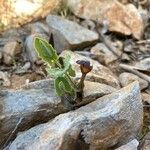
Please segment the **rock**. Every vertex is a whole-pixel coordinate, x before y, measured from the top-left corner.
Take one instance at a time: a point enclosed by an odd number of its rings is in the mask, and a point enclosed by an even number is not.
[[[76,72],[76,77],[78,80],[81,76],[81,73],[79,65],[75,62],[78,60],[86,60],[90,61],[93,66],[93,68],[91,72],[87,74],[86,79],[86,80],[93,81],[106,84],[109,85],[113,86],[111,87],[119,88],[120,86],[116,76],[111,72],[111,70],[97,62],[98,61],[93,60],[88,57],[85,57],[74,52],[68,51],[63,51],[60,56],[70,55],[71,57],[71,63]]]
[[[148,22],[148,17],[149,19],[148,15],[149,17],[148,13],[149,14],[148,10],[143,8],[140,6],[138,8],[138,12],[139,12],[142,18],[144,25],[145,26]]]
[[[93,30],[95,29],[95,23],[91,20],[89,20],[85,19],[87,20],[83,20],[81,23],[82,26],[88,29]]]
[[[144,142],[142,146],[141,150],[149,150],[150,148],[150,132],[148,133],[147,134],[144,138],[143,140]]]
[[[49,1],[41,0],[35,0],[31,1],[25,0],[13,1],[7,2],[9,1],[2,0],[0,3],[1,8],[0,12],[0,16],[1,24],[0,24],[2,27],[0,28],[0,32],[9,28],[16,27],[18,27],[22,25],[37,19],[43,18],[49,14],[50,13],[58,11],[61,7],[61,4],[62,0],[56,0],[58,1],[52,0],[47,0]],[[7,8],[9,11],[9,15],[8,12],[6,10]]]
[[[4,42],[6,41],[4,40],[8,41],[6,40],[11,40],[11,38],[17,38],[21,36],[20,35],[18,31],[21,30],[16,28],[12,28],[7,30],[3,32],[2,31],[2,36],[4,39],[3,43]],[[14,40],[15,39],[13,39],[13,40]]]
[[[84,94],[84,99],[89,99],[93,97],[95,98],[103,96],[111,93],[117,90],[111,86],[104,84],[102,84],[97,82],[85,81]]]
[[[75,51],[75,53],[76,53],[83,56],[87,57],[91,57],[89,58],[94,57],[95,57],[91,52],[87,51]]]
[[[36,22],[36,23],[31,24],[31,33],[33,34],[38,33],[43,34],[43,33],[48,35],[50,31],[49,32],[49,28],[48,25],[45,24],[40,22]]]
[[[101,23],[104,19],[107,20],[108,20],[108,26],[109,31],[117,32],[126,35],[133,35],[134,38],[139,39],[140,39],[143,33],[143,28],[144,28],[141,16],[136,8],[133,4],[124,5],[120,3],[116,0],[91,0],[93,1],[85,0],[77,0],[79,1],[73,0],[65,0],[67,5],[73,13],[80,17],[88,19],[97,20],[99,20]]]
[[[150,73],[150,57],[148,58],[146,58],[142,60],[141,61],[136,63],[135,65],[135,69],[145,71],[149,71]]]
[[[150,95],[150,86],[149,88],[144,91]]]
[[[135,139],[126,144],[114,150],[138,150],[138,148],[139,142]]]
[[[149,35],[150,31],[150,27],[149,29],[150,24],[149,26],[146,27],[144,31],[144,38],[146,39],[150,39],[150,33]],[[150,51],[150,50],[149,49],[149,51]]]
[[[5,45],[10,42],[18,41],[18,38],[12,37],[5,37],[7,38],[3,37],[3,34],[2,37],[0,39],[0,45],[1,51]]]
[[[104,57],[103,60],[104,60],[104,64],[106,64],[106,65],[117,59],[117,57],[106,47],[103,43],[99,43],[97,44],[93,47],[91,49],[91,53],[96,55],[99,61],[100,62],[101,62],[101,58]]]
[[[150,105],[150,94],[144,93],[142,93],[142,100],[145,102]]]
[[[130,61],[130,57],[125,53],[123,53],[121,57],[121,61],[125,62],[129,62]]]
[[[120,56],[121,56],[123,49],[123,42],[119,41],[121,40],[117,40],[113,42],[112,41],[112,45],[115,47],[116,51],[115,51],[119,57]]]
[[[26,71],[31,67],[31,63],[30,62],[26,62],[22,68],[22,70]]]
[[[25,26],[18,28],[12,28],[8,29],[5,31],[1,33],[4,40],[3,42],[8,41],[6,40],[12,41],[10,40],[24,41],[25,37],[30,33],[30,28],[29,30],[28,25],[25,25]]]
[[[131,73],[123,72],[125,73],[120,74],[119,79],[120,82],[123,87],[126,86],[131,83],[137,80],[138,81],[139,81],[140,86],[141,90],[147,88],[148,86],[148,82],[145,80],[139,77],[138,76]]]
[[[17,54],[21,53],[22,45],[17,41],[11,41],[7,43],[6,44],[3,49],[3,56],[4,60],[3,60],[5,64],[9,65],[13,63],[13,59],[16,59],[14,58]]]
[[[15,74],[23,74],[28,72],[28,71],[31,67],[31,63],[29,62],[27,62],[24,64],[25,65],[19,68],[17,68],[17,71],[16,69]]]
[[[111,23],[109,25],[109,30],[112,31],[118,32],[127,35],[133,35],[134,38],[139,39],[142,37],[143,31],[144,28],[142,19],[136,8],[133,4],[129,4],[125,7],[118,3],[117,3],[113,5],[111,9],[106,12],[106,17]]]
[[[5,72],[0,71],[0,80],[3,80],[3,86],[8,87],[11,85],[10,78],[9,80],[8,74],[9,73]]]
[[[129,54],[131,54],[133,51],[133,41],[131,40],[126,40],[124,43],[124,47],[123,51]]]
[[[46,21],[50,28],[50,30],[53,34],[54,38],[55,48],[58,52],[60,52],[67,49],[74,50],[80,50],[85,47],[95,44],[95,42],[99,39],[98,34],[93,31],[91,31],[83,27],[72,21],[70,21],[59,16],[52,15],[48,15],[46,19]]]
[[[44,34],[38,33],[34,33],[36,34],[32,34],[26,37],[25,46],[26,51],[27,55],[26,53],[27,57],[27,59],[33,63],[34,63],[39,60],[37,52],[36,52],[33,44],[34,42],[34,38],[37,37],[37,36],[42,38],[48,40],[49,37],[45,34],[43,33]]]
[[[35,125],[45,122],[51,119],[57,115],[64,112],[68,111],[61,103],[61,101],[59,97],[55,94],[54,89],[53,81],[51,80],[44,80],[42,81],[37,81],[24,86],[21,89],[15,90],[0,91],[0,145],[0,149],[6,141],[17,125],[20,119],[24,119],[19,123],[19,128],[17,128],[10,140],[11,140],[15,137],[17,132],[19,131],[23,131],[32,127]],[[113,92],[116,91],[113,87],[106,85],[98,83],[89,82],[85,82],[84,96],[83,100],[89,99],[93,99],[93,100],[99,97]]]
[[[149,48],[150,44],[150,38],[148,39],[144,41],[145,40],[139,41],[137,41],[133,48],[134,51],[138,49],[139,52],[143,53],[147,54],[145,53],[149,54],[150,50]],[[144,31],[148,33],[144,33],[145,35],[149,33],[150,33],[148,30],[148,32],[146,31]],[[149,56],[145,57],[146,58],[142,57],[144,58],[140,57],[143,59],[147,59],[148,57]],[[144,35],[144,37],[145,37],[145,36]],[[140,60],[141,60],[141,59],[140,58]]]
[[[141,128],[142,123],[143,119],[143,111],[142,102],[140,96],[140,89],[138,83],[134,81],[134,83],[118,91],[106,96],[104,96],[89,104],[74,111],[59,115],[54,119],[47,123],[36,126],[27,131],[20,133],[17,137],[12,143],[9,148],[9,150],[20,149],[25,149],[23,150],[32,149],[42,150],[51,149],[56,149],[54,150],[63,149],[67,150],[74,149],[81,149],[81,145],[86,149],[90,149],[92,150],[97,149],[101,149],[101,150],[110,148],[113,146],[118,144],[118,146],[128,142],[133,139],[136,138],[138,133]]]
[[[39,22],[35,22],[37,23],[30,24],[31,33],[32,34],[26,37],[25,46],[27,54],[27,56],[28,60],[29,60],[33,63],[35,63],[39,61],[38,55],[36,51],[35,50],[34,45],[33,47],[34,38],[37,37],[37,36],[42,38],[48,41],[49,41],[49,28],[46,24]]]

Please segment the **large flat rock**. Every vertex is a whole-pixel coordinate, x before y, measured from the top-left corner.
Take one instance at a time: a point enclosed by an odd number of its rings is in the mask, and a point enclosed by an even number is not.
[[[98,34],[83,27],[72,21],[70,21],[59,16],[53,15],[48,15],[46,19],[47,24],[49,25],[50,29],[54,36],[55,48],[56,48],[58,52],[60,52],[67,49],[74,50],[81,50],[81,49],[90,45],[92,45],[99,39]]]
[[[13,135],[8,141],[13,139],[16,136],[17,132],[26,130],[38,124],[49,121],[51,119],[60,114],[68,111],[68,109],[67,109],[62,105],[60,97],[58,97],[55,93],[54,89],[53,80],[44,80],[40,81],[37,81],[24,86],[21,89],[15,90],[0,91],[0,145],[0,149],[14,130],[16,128],[16,130],[12,135]],[[85,82],[84,96],[84,100],[88,100],[92,99],[93,100],[104,95],[114,92],[116,89],[110,86],[104,84],[89,82]],[[17,128],[16,127],[18,123],[20,124]]]
[[[31,1],[25,0],[9,1],[1,0],[0,3],[1,8],[0,11],[0,16],[1,24],[0,32],[5,30],[9,28],[18,27],[34,20],[36,20],[40,18],[44,18],[46,16],[50,13],[58,11],[61,7],[62,0],[35,0]],[[5,11],[6,9],[9,10],[9,14],[8,11]]]
[[[140,93],[140,88],[138,82],[135,82],[124,88],[109,95],[104,96],[91,103],[76,110],[58,116],[53,120],[41,125],[36,126],[33,128],[18,135],[16,139],[12,143],[9,148],[9,150],[15,150],[19,149],[28,150],[34,149],[39,150],[45,150],[49,149],[54,150],[72,150],[81,149],[80,145],[86,149],[94,150],[99,149],[103,150],[104,149],[110,148],[115,145],[119,146],[126,143],[130,140],[135,138],[139,132],[142,125],[143,119],[143,110],[141,98]]]

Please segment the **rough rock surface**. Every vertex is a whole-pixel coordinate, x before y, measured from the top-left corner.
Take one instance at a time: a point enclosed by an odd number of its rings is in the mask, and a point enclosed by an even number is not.
[[[142,93],[142,100],[150,105],[150,94],[146,93]]]
[[[120,74],[119,79],[120,82],[123,87],[126,86],[131,83],[137,80],[138,81],[139,81],[140,86],[141,90],[147,88],[148,86],[148,82],[146,80],[142,79],[136,75],[135,75],[131,73],[123,72],[125,73]]]
[[[48,35],[50,31],[49,30],[48,24],[47,26],[46,24],[39,22],[34,22],[36,23],[31,24],[30,28],[31,26],[31,33],[33,34],[37,33],[42,34],[47,34]]]
[[[133,140],[126,144],[114,150],[137,150],[139,143],[135,138],[134,140]]]
[[[150,57],[144,59],[139,62],[135,63],[135,69],[140,70],[146,71],[150,71]],[[148,49],[147,48],[147,50],[148,50]]]
[[[149,150],[150,148],[150,131],[144,138],[144,142],[142,146],[141,150]]]
[[[118,88],[120,87],[119,82],[117,79],[117,77],[106,67],[102,65],[96,61],[91,59],[88,57],[83,56],[78,54],[75,52],[67,51],[63,51],[61,54],[61,56],[70,55],[71,57],[71,63],[76,72],[76,77],[79,78],[81,77],[81,73],[79,65],[75,62],[78,60],[86,60],[90,61],[90,62],[93,66],[93,68],[91,72],[87,74],[86,80],[100,82],[98,83],[102,83],[113,86],[113,87]]]
[[[0,8],[1,6],[0,13],[0,21],[1,19],[0,26],[1,26],[0,31],[4,30],[11,27],[17,27],[21,25],[25,24],[32,21],[33,20],[41,18],[43,18],[51,12],[53,12],[60,8],[62,0],[35,0],[31,1],[27,0],[10,0],[12,1],[1,0],[0,3]]]
[[[20,89],[16,90],[0,91],[0,144],[0,148],[6,141],[6,140],[10,134],[15,128],[20,119],[19,127],[14,134],[15,137],[17,131],[23,131],[37,124],[42,123],[49,120],[59,114],[67,111],[61,103],[61,101],[59,97],[55,95],[54,89],[53,82],[52,80],[44,80],[40,81],[37,81],[24,86]],[[117,90],[112,87],[107,85],[106,85],[98,83],[88,82],[89,81],[85,82],[84,98],[87,99],[91,99],[89,98],[95,99],[102,96],[113,92]]]
[[[101,58],[102,60],[103,58],[104,64],[108,64],[117,59],[117,57],[106,47],[103,43],[99,43],[97,44],[93,47],[91,49],[91,53],[95,55],[96,55],[100,63],[101,60],[102,62]]]
[[[79,1],[73,0],[66,0],[66,3],[68,6],[72,11],[74,13],[78,16],[81,17],[88,19],[93,19],[98,20],[101,22],[104,20],[108,20],[108,26],[110,31],[118,32],[126,35],[130,35],[132,34],[135,38],[139,39],[142,35],[143,31],[143,24],[142,19],[136,8],[133,4],[123,5],[116,0],[90,0],[92,1],[86,0],[77,0]]]
[[[16,55],[20,53],[21,53],[22,45],[21,47],[21,43],[20,45],[17,41],[11,41],[7,43],[6,43],[3,49],[3,54],[4,60],[3,60],[5,64],[9,65],[13,63],[13,60],[15,56]]]
[[[83,48],[88,46],[92,44],[93,45],[98,39],[98,34],[95,32],[89,30],[83,27],[72,21],[70,21],[59,16],[52,15],[48,15],[46,21],[50,28],[50,30],[53,34],[54,36],[55,48],[60,52],[67,49],[76,50],[80,50]]]
[[[30,149],[44,150],[51,149],[59,150],[60,149],[65,150],[76,149],[80,149],[81,145],[88,149],[106,149],[111,147],[117,144],[119,146],[123,144],[123,142],[127,142],[132,139],[136,138],[137,135],[141,127],[143,118],[143,110],[142,103],[140,95],[140,90],[138,82],[134,82],[134,83],[118,91],[106,96],[104,96],[89,104],[74,111],[59,115],[56,118],[49,122],[32,128],[31,129],[20,134],[17,137],[12,143],[9,148],[10,150],[19,149],[29,150]]]
[[[6,87],[9,87],[11,84],[10,80],[8,76],[8,74],[9,73],[5,72],[0,71],[0,80],[3,80],[3,84],[2,85]]]

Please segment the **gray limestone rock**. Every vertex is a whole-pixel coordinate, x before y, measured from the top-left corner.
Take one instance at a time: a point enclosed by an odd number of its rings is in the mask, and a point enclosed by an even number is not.
[[[41,81],[37,81],[24,86],[21,89],[15,90],[0,91],[0,144],[0,148],[3,146],[7,139],[12,140],[15,136],[16,136],[17,132],[26,130],[36,125],[41,123],[46,122],[58,115],[67,111],[69,111],[62,105],[60,97],[58,97],[55,93],[54,89],[53,80],[43,80]],[[88,82],[89,81],[85,82],[84,96],[83,101],[90,100],[90,101],[102,96],[113,92],[117,90],[116,89],[110,86],[98,83]],[[12,134],[13,136],[9,139],[9,137],[16,127],[16,132]],[[17,125],[18,123],[19,123],[18,128]]]
[[[135,139],[133,140],[128,143],[124,145],[123,145],[120,147],[114,150],[138,150],[138,148],[139,142]]]
[[[98,34],[83,27],[72,21],[70,21],[59,16],[53,15],[48,15],[46,19],[46,21],[50,28],[50,30],[53,34],[54,36],[55,48],[56,48],[58,52],[60,52],[67,49],[76,50],[80,50],[85,47],[95,44],[95,43],[98,39]]]
[[[146,136],[144,138],[142,142],[141,150],[149,150],[150,148],[150,132],[148,132]]]
[[[11,41],[7,42],[3,48],[3,52],[2,50],[3,56],[3,60],[4,58],[3,62],[8,65],[10,65],[14,63],[13,61],[15,61],[12,59],[15,59],[15,56],[21,53],[22,48],[22,44],[15,40],[13,41]]]
[[[135,81],[139,81],[140,86],[141,90],[147,88],[149,84],[148,83],[147,81],[141,78],[136,75],[135,75],[131,73],[125,72],[121,74],[120,73],[119,80],[120,82],[123,87],[126,86],[131,83]]]
[[[104,45],[106,44],[101,43],[97,43],[96,45],[91,48],[91,53],[97,56],[99,62],[101,62],[101,58],[104,57],[103,59],[105,64],[108,64],[117,59],[117,57]]]
[[[109,95],[104,96],[91,103],[76,110],[58,116],[52,120],[47,123],[36,126],[27,131],[20,134],[17,137],[12,143],[9,148],[9,150],[18,150],[16,149],[30,150],[34,149],[39,150],[45,150],[49,149],[54,150],[74,150],[83,148],[93,150],[99,149],[104,150],[113,146],[116,145],[120,146],[130,141],[136,137],[141,127],[143,120],[143,110],[142,103],[140,95],[140,90],[138,82],[135,82],[124,88]]]

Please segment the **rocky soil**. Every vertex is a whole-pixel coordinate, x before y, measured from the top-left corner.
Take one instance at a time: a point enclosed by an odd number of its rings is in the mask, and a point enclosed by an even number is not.
[[[150,150],[150,2],[147,0],[141,0],[137,1],[131,0],[77,0],[59,0],[56,5],[54,0],[50,0],[46,5],[39,1],[33,12],[40,8],[38,12],[33,16],[29,14],[25,17],[20,16],[20,20],[12,14],[6,27],[1,29],[0,36],[0,149],[11,150],[28,150],[32,149],[45,150],[109,150]],[[33,42],[35,36],[41,37],[49,41],[55,48],[60,56],[71,55],[71,63],[76,72],[76,76],[74,80],[78,81],[81,76],[79,65],[75,62],[78,60],[89,60],[93,67],[91,72],[87,74],[83,94],[82,106],[80,106],[71,111],[62,104],[60,97],[57,96],[54,90],[53,80],[47,73],[45,69],[46,65],[40,59],[34,49]],[[5,12],[0,18],[5,20]],[[56,7],[51,7],[54,2]],[[29,3],[37,3],[35,1]]]

